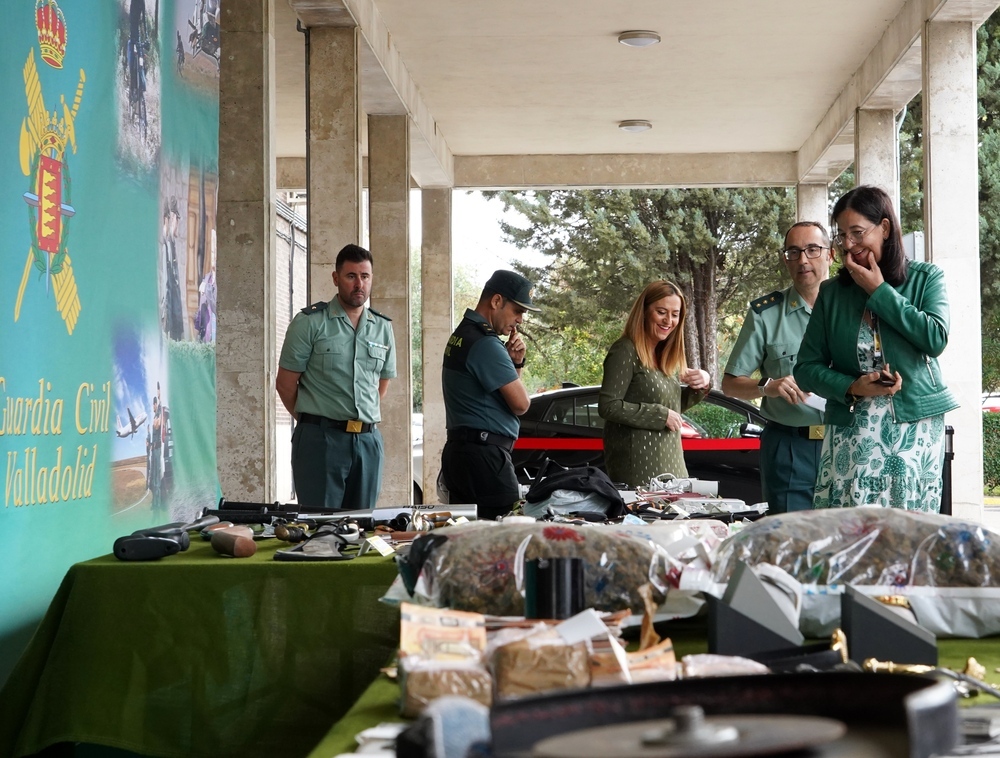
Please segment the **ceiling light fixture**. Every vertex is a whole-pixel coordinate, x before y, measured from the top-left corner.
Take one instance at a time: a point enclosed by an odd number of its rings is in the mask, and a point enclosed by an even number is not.
[[[625,132],[636,133],[645,131],[652,128],[651,122],[647,120],[638,120],[637,119],[619,121],[618,128]]]
[[[654,31],[644,30],[633,30],[623,32],[618,35],[618,41],[622,44],[627,46],[640,48],[649,46],[659,43],[661,39],[660,35]]]

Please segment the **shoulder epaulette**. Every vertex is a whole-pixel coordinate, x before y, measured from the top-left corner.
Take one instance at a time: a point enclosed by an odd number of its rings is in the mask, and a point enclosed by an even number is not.
[[[380,317],[386,320],[391,322],[393,320],[386,315],[379,312],[369,307],[369,312],[376,316]]]
[[[318,302],[311,305],[302,308],[300,312],[304,314],[312,314],[328,309],[328,302]]]
[[[758,314],[767,309],[783,302],[784,296],[781,291],[776,291],[751,301],[750,307]]]
[[[488,335],[495,335],[496,333],[490,324],[486,322],[479,322],[475,322],[484,333]]]

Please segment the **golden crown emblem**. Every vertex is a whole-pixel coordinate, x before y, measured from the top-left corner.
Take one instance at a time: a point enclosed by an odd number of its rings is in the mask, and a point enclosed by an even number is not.
[[[36,0],[36,25],[38,36],[41,56],[44,61],[55,68],[62,68],[66,48],[67,32],[64,14],[54,0]]]

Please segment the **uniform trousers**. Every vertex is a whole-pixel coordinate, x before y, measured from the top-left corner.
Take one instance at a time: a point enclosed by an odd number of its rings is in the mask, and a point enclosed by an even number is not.
[[[520,492],[510,453],[495,445],[453,440],[446,442],[442,455],[442,480],[448,491],[449,503],[462,504],[475,503],[478,507],[478,519],[492,519],[510,513],[520,496]]]
[[[814,493],[823,441],[808,439],[784,427],[767,424],[761,436],[760,465],[763,497],[769,503],[768,515],[812,509]]]
[[[353,510],[374,508],[381,488],[384,453],[382,437],[377,427],[366,433],[353,433],[340,430],[323,420],[318,423],[298,423],[292,435],[292,471],[298,504],[310,507]]]

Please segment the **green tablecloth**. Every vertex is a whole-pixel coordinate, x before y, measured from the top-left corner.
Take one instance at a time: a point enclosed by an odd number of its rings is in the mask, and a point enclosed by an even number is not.
[[[342,753],[352,753],[357,747],[355,736],[363,730],[383,722],[395,722],[408,721],[399,716],[399,688],[397,683],[382,675],[375,680],[341,720],[337,722],[309,754],[309,758],[330,758]],[[939,666],[961,671],[969,657],[974,657],[987,668],[987,681],[995,686],[1000,674],[996,673],[1000,663],[1000,636],[980,640],[960,639],[938,639]],[[659,630],[671,638],[678,659],[686,655],[707,652],[706,628],[702,620],[685,620],[666,625]],[[992,696],[983,695],[961,701],[959,705],[988,704],[997,702]]]
[[[110,556],[71,566],[32,640],[0,694],[0,755],[26,756],[56,742],[83,742],[111,746],[150,756],[304,756],[361,695],[398,645],[398,610],[377,602],[397,573],[392,559],[372,555],[345,562],[293,563],[273,561],[273,552],[283,543],[261,542],[256,556],[244,560],[221,557],[199,540],[186,553],[149,563],[123,563]]]

